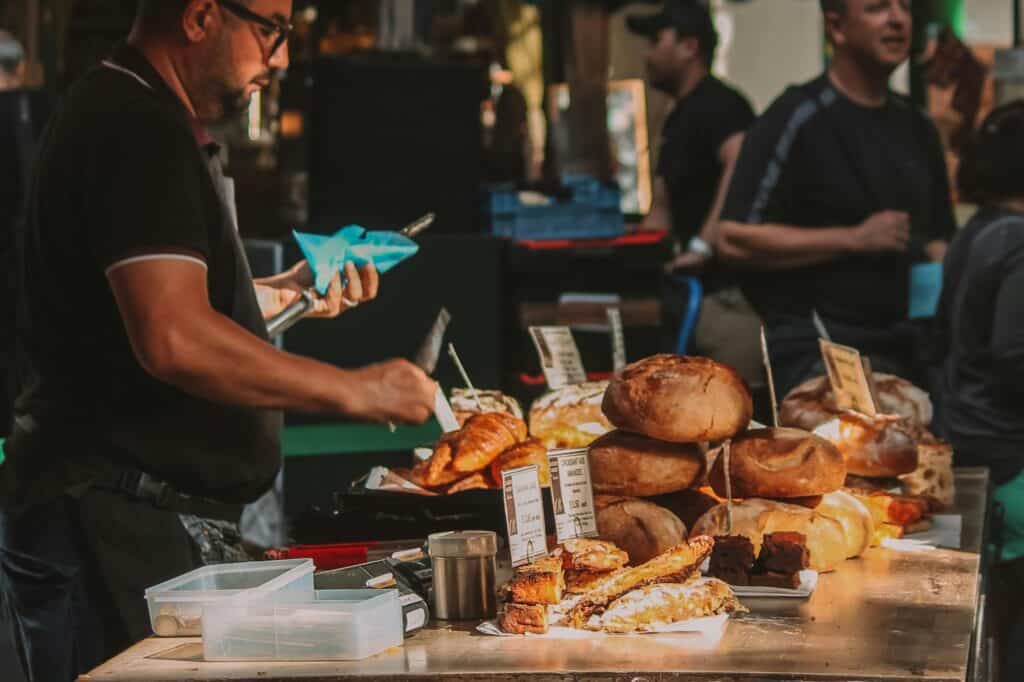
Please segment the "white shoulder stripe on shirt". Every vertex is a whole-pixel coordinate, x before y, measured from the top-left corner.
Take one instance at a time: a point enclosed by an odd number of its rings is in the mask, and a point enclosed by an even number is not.
[[[130,264],[141,262],[159,260],[173,260],[191,262],[199,265],[205,269],[208,268],[207,263],[198,257],[181,254],[170,253],[158,254],[148,254],[127,258],[116,262],[109,266],[105,271],[105,275],[109,276],[111,272]]]

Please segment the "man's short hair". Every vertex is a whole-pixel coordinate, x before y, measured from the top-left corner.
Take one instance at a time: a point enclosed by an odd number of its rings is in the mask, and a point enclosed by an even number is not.
[[[709,67],[714,59],[714,55],[719,41],[719,37],[706,4],[700,0],[664,0],[661,11],[655,14],[633,15],[627,17],[627,27],[634,33],[654,40],[660,31],[666,28],[674,28],[678,38],[697,38],[700,56]]]
[[[139,0],[137,15],[137,21],[146,29],[157,31],[164,31],[179,23],[185,9],[188,4],[189,0]]]
[[[842,14],[846,12],[846,0],[820,0],[821,8],[823,12],[832,12]]]

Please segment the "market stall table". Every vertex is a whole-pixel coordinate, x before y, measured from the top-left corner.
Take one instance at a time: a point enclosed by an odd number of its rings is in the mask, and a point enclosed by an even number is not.
[[[493,638],[475,633],[475,623],[456,626],[437,624],[406,641],[405,646],[363,661],[347,663],[207,663],[203,661],[200,639],[147,639],[81,679],[85,681],[121,681],[240,680],[266,682],[279,680],[436,679],[458,676],[462,680],[498,679],[617,678],[691,680],[882,680],[892,682],[927,680],[964,682],[971,680],[980,589],[980,552],[984,542],[989,482],[985,470],[958,470],[956,513],[963,515],[961,550],[940,549],[917,553],[873,548],[862,559],[847,561],[835,572],[821,576],[817,589],[808,601],[762,599],[749,602],[753,612],[731,620],[721,641],[708,643],[678,635],[651,635],[583,640],[550,640],[527,637]]]

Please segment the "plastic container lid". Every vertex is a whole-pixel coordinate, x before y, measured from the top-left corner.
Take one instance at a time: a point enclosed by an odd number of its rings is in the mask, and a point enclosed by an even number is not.
[[[456,531],[432,534],[428,538],[429,556],[434,557],[457,558],[484,557],[494,557],[497,552],[497,538],[496,533],[489,531]]]

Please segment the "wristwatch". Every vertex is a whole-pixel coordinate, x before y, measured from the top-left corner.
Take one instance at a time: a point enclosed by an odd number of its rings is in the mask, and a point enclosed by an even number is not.
[[[707,258],[710,258],[714,252],[710,244],[709,244],[698,236],[695,236],[689,240],[687,247],[687,251],[701,255]]]

